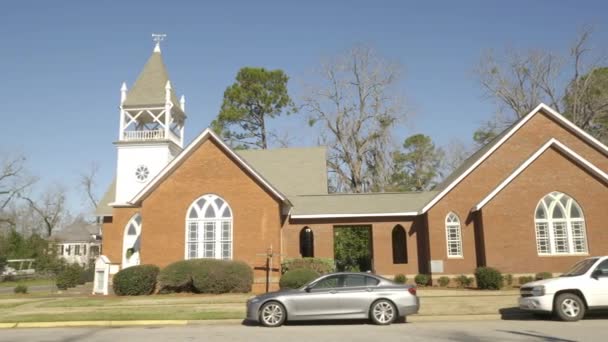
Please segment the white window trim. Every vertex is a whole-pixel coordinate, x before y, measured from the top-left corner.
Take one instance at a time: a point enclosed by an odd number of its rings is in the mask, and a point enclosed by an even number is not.
[[[534,224],[537,254],[540,256],[582,256],[589,255],[588,243],[584,213],[581,207],[574,198],[564,193],[558,192],[553,192],[544,196],[543,196],[537,205],[534,212]],[[561,223],[566,223],[566,233],[568,241],[568,252],[557,252],[555,245],[555,235],[553,227],[553,223]],[[567,203],[567,207],[561,209],[565,217],[563,218],[554,219],[552,216],[553,211],[556,206],[560,204],[560,200],[556,199],[551,202],[548,208],[544,202],[545,197],[554,193],[558,193],[569,198]],[[583,233],[585,245],[585,252],[574,252],[574,242],[572,230],[572,222],[583,222]],[[549,240],[549,253],[541,253],[538,248],[538,236],[537,223],[546,223]],[[571,208],[575,203],[578,206],[581,216],[580,218],[570,218]],[[547,218],[543,219],[536,218],[536,213],[539,206],[543,206]]]
[[[212,194],[206,194],[194,200],[188,208],[186,212],[184,255],[184,260],[197,259],[205,259],[204,254],[204,245],[205,241],[204,236],[204,224],[211,221],[214,225],[214,232],[215,236],[214,243],[214,259],[225,260],[233,260],[234,250],[234,212],[226,200],[218,195]],[[230,210],[231,216],[228,218],[205,218],[203,208],[198,208],[197,202],[206,197],[208,202],[214,202],[217,197],[224,202],[227,209]],[[230,222],[230,255],[228,258],[224,259],[222,255],[222,222]],[[197,258],[190,258],[189,253],[189,227],[190,223],[197,223]],[[199,216],[195,220],[189,217],[190,212],[195,206]],[[219,210],[215,211],[220,215]]]
[[[126,257],[126,252],[129,247],[125,244],[126,237],[129,236],[128,232],[132,223],[135,226],[136,234],[130,236],[135,236],[134,241],[136,241],[141,235],[142,228],[143,224],[143,220],[140,213],[135,213],[128,222],[123,231],[123,236],[122,245],[123,245],[121,258],[121,262],[122,268],[129,267],[135,265],[130,265]],[[140,258],[140,249],[136,252],[139,255],[135,256],[135,252],[130,258],[136,257]],[[141,264],[141,260],[139,260],[136,265]],[[140,222],[138,225],[137,218],[139,218]],[[141,248],[141,244],[139,247]]]
[[[458,215],[453,212],[449,212],[446,216],[444,221],[445,225],[446,243],[446,254],[449,259],[462,259],[463,257],[462,229],[461,221]],[[448,218],[452,215],[457,219],[458,229],[458,233],[459,237],[458,240],[450,240],[448,227],[455,227],[457,223],[453,222],[448,222]],[[450,242],[458,242],[459,246],[460,253],[452,255],[450,253]]]

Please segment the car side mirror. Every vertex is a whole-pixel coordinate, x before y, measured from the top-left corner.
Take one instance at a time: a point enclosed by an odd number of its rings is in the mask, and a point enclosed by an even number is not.
[[[304,292],[310,293],[311,291],[311,287],[306,286],[304,290],[306,291]]]
[[[598,280],[599,280],[599,277],[603,276],[603,273],[601,269],[597,269],[593,271],[591,275],[591,278]]]

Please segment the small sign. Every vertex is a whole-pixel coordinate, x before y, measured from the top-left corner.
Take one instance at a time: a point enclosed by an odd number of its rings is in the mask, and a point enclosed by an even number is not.
[[[443,260],[431,260],[430,263],[430,267],[431,273],[443,273],[444,271]]]

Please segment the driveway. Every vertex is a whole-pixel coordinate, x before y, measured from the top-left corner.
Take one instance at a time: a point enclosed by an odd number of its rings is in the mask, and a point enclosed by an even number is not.
[[[317,342],[352,341],[459,341],[554,341],[562,342],[575,341],[605,341],[608,330],[608,322],[604,319],[589,319],[580,322],[568,323],[549,321],[506,321],[407,323],[395,324],[388,326],[375,326],[367,324],[295,324],[273,329],[243,325],[191,325],[179,327],[139,327],[117,328],[64,328],[42,329],[8,329],[0,331],[0,341],[14,342],[25,341],[127,341],[131,342],[178,341],[247,341],[282,342],[313,341]]]

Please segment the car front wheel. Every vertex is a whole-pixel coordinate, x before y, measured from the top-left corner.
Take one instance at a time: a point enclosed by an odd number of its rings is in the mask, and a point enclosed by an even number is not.
[[[259,320],[264,326],[269,327],[279,327],[285,322],[286,318],[286,311],[283,305],[275,301],[271,301],[266,303],[261,307],[259,316]]]
[[[560,320],[565,321],[577,321],[583,318],[585,314],[585,305],[581,298],[575,294],[569,293],[565,293],[558,296],[555,301],[555,311],[556,315]]]
[[[380,325],[387,325],[393,323],[396,319],[398,315],[397,310],[393,303],[387,300],[382,299],[377,301],[372,304],[370,311],[370,317],[373,323]]]

